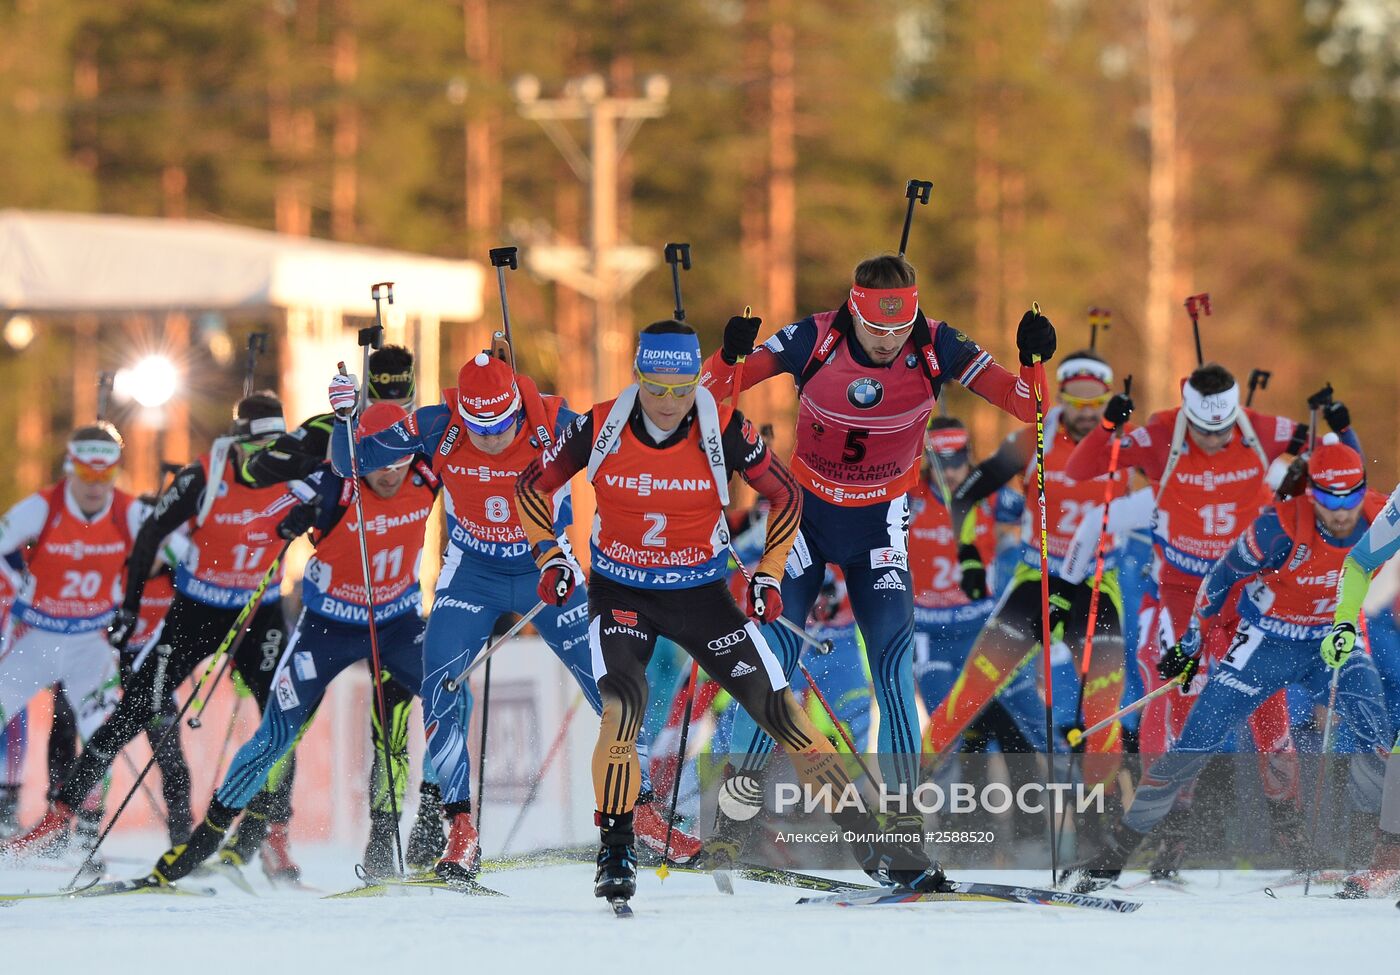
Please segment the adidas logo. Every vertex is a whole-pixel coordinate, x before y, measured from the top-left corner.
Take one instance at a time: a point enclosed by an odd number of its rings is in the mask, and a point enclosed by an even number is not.
[[[740,660],[736,665],[731,672],[731,677],[742,677],[755,672],[757,668],[747,662]]]
[[[871,587],[875,590],[892,590],[905,591],[906,587],[898,575],[894,572],[887,572]]]

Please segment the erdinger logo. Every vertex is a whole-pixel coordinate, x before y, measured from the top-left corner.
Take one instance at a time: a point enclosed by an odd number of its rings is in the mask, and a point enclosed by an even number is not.
[[[619,624],[624,626],[637,627],[639,619],[637,611],[628,611],[613,609],[611,613],[615,621]]]
[[[902,310],[904,306],[904,299],[900,296],[887,296],[879,298],[878,303],[880,309],[886,316],[891,318]]]
[[[879,381],[869,377],[863,377],[851,383],[847,392],[848,401],[857,408],[870,409],[878,405],[883,399],[883,387]]]

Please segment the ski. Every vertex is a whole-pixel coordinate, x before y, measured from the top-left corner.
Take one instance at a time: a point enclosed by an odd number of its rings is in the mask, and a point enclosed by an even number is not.
[[[483,872],[493,872],[542,866],[549,866],[592,861],[596,854],[596,850],[590,846],[549,848],[515,856],[505,856],[483,860],[481,865]]]
[[[447,881],[432,874],[421,874],[406,877],[380,878],[366,882],[360,887],[337,893],[325,895],[323,899],[331,899],[385,896],[394,890],[417,889],[432,891],[438,890],[467,895],[505,897],[503,893],[473,881]]]
[[[221,877],[226,879],[243,892],[251,896],[260,896],[240,868],[233,864],[218,860],[212,860],[203,864],[192,872],[192,876],[201,877]]]
[[[148,876],[135,879],[119,880],[101,883],[95,882],[87,886],[71,890],[51,892],[0,894],[0,903],[42,899],[72,899],[131,894],[148,894],[208,897],[216,896],[216,891],[210,887],[187,886],[178,887],[170,884],[165,884]]]
[[[609,905],[612,909],[615,917],[620,918],[631,918],[635,916],[627,898],[621,897],[611,897],[607,899]]]
[[[860,892],[801,898],[797,903],[840,906],[867,906],[941,901],[1004,902],[1049,906],[1092,909],[1120,913],[1131,913],[1141,906],[1140,902],[1071,893],[1042,888],[962,881],[949,881],[947,890],[923,894],[909,889],[881,888]]]
[[[671,870],[695,874],[711,874],[715,879],[716,884],[723,893],[733,893],[732,877],[763,883],[829,893],[870,891],[876,889],[870,885],[857,883],[770,867],[737,867],[710,869],[677,865],[672,865]],[[726,882],[729,889],[724,888]]]
[[[1131,891],[1149,887],[1186,893],[1190,893],[1193,886],[1183,880],[1175,878],[1154,878],[1150,876],[1127,883],[1117,883],[1112,885],[1114,889],[1122,891]]]

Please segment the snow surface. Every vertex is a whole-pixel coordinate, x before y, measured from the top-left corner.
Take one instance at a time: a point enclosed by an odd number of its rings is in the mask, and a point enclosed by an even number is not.
[[[510,896],[502,899],[418,891],[382,898],[323,900],[313,892],[271,890],[255,866],[247,873],[261,896],[251,897],[222,879],[197,881],[219,889],[213,898],[140,896],[16,903],[0,909],[0,973],[274,973],[403,975],[406,971],[631,975],[727,971],[861,975],[893,969],[992,975],[1004,972],[1204,975],[1209,972],[1249,973],[1390,968],[1400,936],[1400,914],[1393,899],[1353,902],[1331,900],[1332,888],[1316,887],[1305,901],[1300,887],[1282,888],[1275,900],[1261,892],[1279,873],[1190,873],[1191,891],[1151,888],[1113,894],[1145,902],[1134,915],[1020,905],[922,904],[848,909],[795,905],[800,890],[737,880],[735,896],[720,895],[709,877],[674,873],[663,883],[650,868],[643,871],[633,920],[617,920],[591,893],[591,865],[520,868],[484,874],[481,880]],[[355,887],[353,849],[306,845],[296,850],[308,883],[329,892]],[[0,865],[0,891],[57,890],[71,875],[73,866],[44,862]],[[114,836],[108,872],[122,877],[143,874],[163,845],[157,836]],[[958,874],[960,878],[1043,885],[1047,876],[1026,871]]]

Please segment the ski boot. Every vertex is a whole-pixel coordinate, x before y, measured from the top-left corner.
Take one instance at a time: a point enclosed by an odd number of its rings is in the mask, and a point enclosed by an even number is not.
[[[362,861],[365,874],[370,878],[391,877],[397,873],[397,867],[395,845],[395,833],[397,826],[397,817],[389,810],[372,810],[370,817],[370,833]]]
[[[939,863],[931,861],[923,847],[924,830],[922,817],[917,814],[898,814],[888,818],[882,831],[875,828],[875,824],[847,827],[858,834],[880,832],[879,838],[872,841],[858,841],[851,844],[851,849],[864,872],[878,885],[923,893],[940,892],[948,889],[947,879]]]
[[[424,872],[430,870],[435,862],[442,856],[446,845],[446,838],[443,828],[443,804],[439,787],[435,783],[423,782],[420,786],[420,798],[418,811],[409,835],[405,855],[408,869],[412,872]]]
[[[675,864],[689,864],[700,854],[702,846],[700,840],[682,828],[679,815],[669,822],[661,809],[654,792],[648,789],[639,795],[634,810],[634,828],[637,839],[650,850],[667,862]]]
[[[256,855],[268,833],[269,825],[265,814],[250,807],[245,809],[236,827],[228,835],[218,854],[220,863],[239,870],[249,864]]]
[[[479,872],[481,864],[481,853],[478,834],[470,814],[470,800],[448,804],[443,808],[449,819],[450,827],[445,851],[434,867],[435,874],[444,881],[464,883],[473,881]]]
[[[20,858],[45,853],[56,847],[61,848],[67,844],[70,824],[74,816],[72,809],[62,802],[54,801],[38,823],[30,829],[17,835],[0,845],[0,857]]]
[[[1062,887],[1068,885],[1072,892],[1082,894],[1099,890],[1117,881],[1128,859],[1146,837],[1119,822],[1103,846],[1096,854],[1080,865],[1062,872],[1057,885]]]
[[[762,809],[762,786],[757,778],[727,767],[717,795],[716,813],[713,832],[704,840],[705,861],[707,866],[719,869],[736,865],[741,862],[742,855],[756,818]]]
[[[163,884],[172,884],[188,875],[199,867],[219,849],[219,845],[237,813],[214,800],[204,819],[185,842],[172,844],[171,848],[159,858],[151,874]]]
[[[292,886],[300,882],[300,869],[291,856],[289,827],[286,822],[270,823],[267,835],[260,848],[260,861],[264,875],[275,885],[282,884]]]
[[[1169,812],[1160,829],[1161,837],[1149,869],[1150,878],[1154,881],[1169,881],[1178,879],[1181,865],[1185,857],[1190,836],[1190,826],[1193,807],[1176,805]]]
[[[0,841],[9,839],[19,833],[20,829],[18,817],[19,785],[0,785]]]
[[[1371,866],[1347,876],[1336,896],[1343,899],[1361,899],[1391,895],[1400,889],[1400,835],[1378,830]]]
[[[1286,867],[1299,875],[1307,871],[1311,855],[1304,818],[1296,803],[1290,800],[1266,800],[1273,842],[1284,858]]]
[[[600,829],[600,843],[594,889],[595,897],[606,899],[616,907],[616,901],[626,901],[635,895],[638,863],[635,847],[634,818],[631,812],[613,816],[597,812],[594,820]]]

